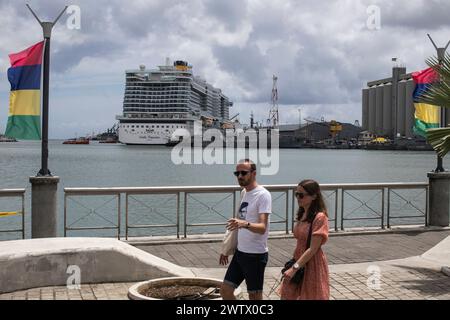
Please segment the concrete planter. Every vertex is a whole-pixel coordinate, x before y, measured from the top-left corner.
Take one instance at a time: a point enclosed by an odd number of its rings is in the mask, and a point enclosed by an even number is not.
[[[142,293],[152,287],[156,288],[177,285],[190,286],[198,286],[205,287],[205,291],[209,287],[220,287],[223,281],[221,280],[210,278],[183,277],[182,277],[170,277],[166,278],[160,278],[146,281],[138,283],[129,288],[128,295],[129,299],[134,300],[161,300],[161,299],[146,296]],[[234,293],[237,299],[242,299],[242,291],[239,286]],[[221,298],[211,299],[214,300],[221,300]]]

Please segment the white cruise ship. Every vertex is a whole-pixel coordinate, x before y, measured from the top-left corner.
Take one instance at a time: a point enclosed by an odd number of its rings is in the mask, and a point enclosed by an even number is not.
[[[142,64],[138,70],[127,70],[123,111],[123,115],[115,117],[119,122],[118,134],[120,143],[144,145],[146,144],[163,145],[170,143],[172,134],[177,128],[184,128],[192,132],[194,120],[202,120],[205,126],[224,127],[229,124],[229,109],[233,104],[221,91],[200,78],[193,75],[191,66],[185,61],[175,61],[171,66],[167,61],[165,66],[160,66],[155,70],[147,70]]]

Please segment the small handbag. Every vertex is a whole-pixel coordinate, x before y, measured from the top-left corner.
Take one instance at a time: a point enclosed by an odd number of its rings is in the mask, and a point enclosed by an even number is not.
[[[305,271],[305,267],[300,267],[302,268],[299,268],[291,279],[290,282],[296,284],[300,284],[304,276]],[[283,274],[289,269],[296,263],[296,260],[293,258],[288,261],[287,261],[282,269],[281,273]],[[306,250],[310,247],[312,232],[312,227],[313,223],[312,221],[309,230],[307,242],[307,246]]]

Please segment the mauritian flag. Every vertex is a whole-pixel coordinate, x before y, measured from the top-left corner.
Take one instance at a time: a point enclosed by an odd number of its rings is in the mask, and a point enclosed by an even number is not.
[[[11,66],[8,70],[8,79],[11,85],[8,120],[5,136],[26,140],[41,140],[40,120],[41,108],[41,95],[40,91],[41,85],[41,72],[44,44],[44,40],[18,53],[13,53],[9,55]]]
[[[413,100],[415,108],[415,124],[413,129],[415,134],[425,137],[427,129],[438,128],[440,123],[440,107],[432,105],[419,102],[419,97],[427,91],[430,85],[438,80],[438,76],[436,72],[431,68],[427,68],[427,69],[420,71],[412,73],[413,80],[416,84],[416,87],[413,93]]]

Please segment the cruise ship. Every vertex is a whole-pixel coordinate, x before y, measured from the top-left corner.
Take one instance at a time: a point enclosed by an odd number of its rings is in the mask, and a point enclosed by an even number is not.
[[[229,116],[229,109],[233,104],[221,91],[197,76],[193,76],[192,67],[185,61],[175,61],[172,66],[167,60],[165,65],[153,70],[147,70],[144,65],[139,66],[139,70],[126,70],[126,81],[123,108],[123,114],[116,117],[119,121],[118,134],[120,143],[138,145],[168,145],[173,142],[172,135],[174,131],[180,128],[186,129],[192,133],[194,121],[201,120],[204,127],[226,128],[230,125]]]

